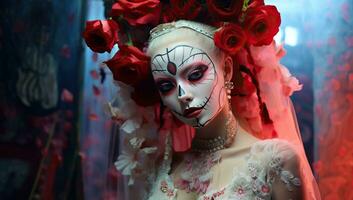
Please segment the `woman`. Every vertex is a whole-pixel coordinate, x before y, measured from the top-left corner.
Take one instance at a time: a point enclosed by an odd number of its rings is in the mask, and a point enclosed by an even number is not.
[[[280,22],[279,14],[274,6],[266,6],[263,1],[253,1],[233,1],[226,5],[220,5],[216,1],[198,2],[171,1],[170,11],[160,14],[159,10],[167,8],[165,2],[153,1],[135,2],[119,1],[113,5],[112,15],[119,18],[108,21],[95,21],[87,24],[87,29],[84,36],[88,45],[97,52],[110,51],[114,44],[118,43],[120,49],[116,55],[106,63],[120,86],[119,108],[110,108],[113,118],[121,123],[121,130],[127,133],[125,146],[116,164],[119,171],[131,177],[129,183],[133,185],[133,178],[150,173],[150,188],[145,198],[152,199],[320,199],[315,182],[305,157],[288,96],[294,91],[300,89],[300,85],[278,62],[284,51],[273,43],[273,36],[277,33]],[[161,147],[149,134],[153,131],[166,134],[157,141],[166,145]],[[154,116],[146,106],[160,107]],[[147,44],[143,33],[152,27]],[[139,48],[121,43],[123,37],[128,38],[128,44],[133,44]],[[98,36],[104,39],[102,45],[97,45],[95,41]],[[152,119],[160,119],[157,123],[161,128],[155,129],[156,122]],[[134,7],[133,15],[129,11],[130,7]],[[156,96],[155,87],[160,95]],[[144,157],[140,163],[138,157]],[[120,29],[114,22],[118,21]],[[163,159],[158,160],[160,153]],[[168,116],[170,112],[174,117]],[[195,21],[186,20],[191,18]]]
[[[191,152],[183,156],[180,162],[170,171],[171,175],[165,174],[158,179],[159,183],[155,185],[151,199],[167,199],[168,195],[172,196],[176,199],[210,199],[214,197],[221,199],[256,199],[302,199],[302,190],[298,168],[298,159],[294,150],[287,142],[279,140],[261,140],[253,136],[239,126],[228,103],[227,90],[229,95],[231,89],[228,84],[232,80],[233,70],[233,61],[231,57],[217,48],[211,36],[216,29],[205,25],[189,21],[178,21],[172,24],[164,24],[154,30],[169,26],[167,30],[161,31],[150,39],[147,53],[151,58],[151,69],[156,85],[160,92],[163,103],[179,120],[196,128],[196,133],[192,143]],[[172,194],[167,194],[167,190],[173,190]],[[278,159],[278,165],[272,165]]]

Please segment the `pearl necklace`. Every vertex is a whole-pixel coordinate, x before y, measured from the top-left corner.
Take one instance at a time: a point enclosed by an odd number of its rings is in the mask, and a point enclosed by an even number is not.
[[[227,123],[226,121],[226,132],[227,134],[220,136],[215,137],[217,138],[207,139],[193,139],[191,147],[192,150],[196,152],[203,153],[212,153],[222,149],[228,148],[233,142],[236,135],[238,131],[238,124],[233,115],[231,111],[229,111]]]

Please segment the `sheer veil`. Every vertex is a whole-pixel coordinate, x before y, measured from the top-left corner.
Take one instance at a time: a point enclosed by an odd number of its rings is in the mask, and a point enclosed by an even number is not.
[[[248,53],[252,59],[253,64],[258,72],[257,75],[257,79],[259,87],[259,94],[263,102],[266,106],[266,110],[272,123],[266,123],[262,118],[261,127],[254,128],[256,121],[260,119],[257,117],[250,118],[249,116],[241,117],[239,118],[245,118],[246,123],[245,126],[249,127],[251,133],[258,137],[263,139],[272,138],[276,138],[285,140],[292,144],[295,149],[300,161],[300,171],[302,182],[304,198],[306,200],[314,200],[321,199],[319,190],[306,156],[298,125],[295,111],[291,101],[290,96],[295,91],[301,90],[302,87],[296,78],[291,75],[286,67],[280,64],[280,59],[285,55],[285,51],[281,45],[276,45],[274,41],[270,46],[252,47],[244,54]],[[242,101],[246,100],[244,96],[239,98],[234,98],[233,102],[232,102],[234,109],[239,111],[238,101]],[[248,111],[250,110],[243,110],[243,112]],[[242,63],[246,65],[250,63]],[[246,109],[251,109],[250,107]]]

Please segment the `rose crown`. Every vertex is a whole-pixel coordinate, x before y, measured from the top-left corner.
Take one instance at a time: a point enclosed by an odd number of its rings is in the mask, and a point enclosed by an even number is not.
[[[99,53],[110,52],[114,45],[118,44],[119,50],[116,55],[105,63],[112,72],[115,80],[123,82],[133,87],[134,91],[131,96],[140,106],[152,105],[159,102],[159,98],[151,78],[149,58],[144,52],[147,46],[149,41],[156,39],[160,36],[179,28],[187,28],[199,33],[213,40],[216,46],[231,56],[236,57],[242,49],[246,49],[250,46],[259,46],[271,44],[275,35],[278,31],[281,22],[280,15],[275,6],[265,5],[263,0],[229,0],[225,1],[207,0],[165,0],[161,1],[157,0],[137,0],[133,1],[123,0],[117,0],[113,5],[111,11],[111,17],[106,20],[100,20],[88,21],[83,36],[88,46],[94,51]]]

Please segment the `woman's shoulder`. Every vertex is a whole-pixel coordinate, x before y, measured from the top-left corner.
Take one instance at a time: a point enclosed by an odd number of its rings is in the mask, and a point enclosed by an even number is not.
[[[271,139],[261,140],[256,142],[251,146],[249,155],[251,159],[256,159],[264,161],[280,160],[282,162],[290,161],[294,161],[297,160],[297,156],[298,154],[294,144],[292,144],[286,140],[280,139],[274,138],[276,139]]]

